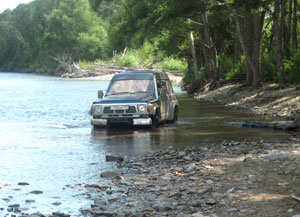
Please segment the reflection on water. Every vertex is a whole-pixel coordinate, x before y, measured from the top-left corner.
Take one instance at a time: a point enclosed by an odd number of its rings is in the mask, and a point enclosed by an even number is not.
[[[172,145],[174,141],[173,142],[171,138],[174,138],[174,131],[169,131],[163,128],[159,129],[135,128],[133,129],[129,127],[123,128],[118,127],[116,128],[102,129],[98,129],[92,130],[91,139],[94,144],[100,144],[99,148],[102,150],[105,150],[105,152],[117,155],[127,156],[132,158],[138,156],[154,151],[164,148],[166,148],[166,145]],[[170,138],[166,139],[168,135]]]
[[[93,130],[90,124],[90,117],[88,113],[91,104],[96,98],[97,90],[106,90],[108,83],[100,81],[85,81],[64,79],[35,75],[8,73],[0,73],[0,209],[0,216],[5,216],[7,205],[19,203],[22,208],[27,208],[26,213],[33,213],[39,211],[46,214],[56,211],[60,211],[76,215],[80,207],[90,204],[83,194],[84,189],[76,189],[70,188],[78,184],[103,182],[99,177],[101,171],[113,168],[114,164],[105,162],[105,155],[109,154],[123,156],[134,157],[171,146],[181,147],[188,146],[197,146],[209,143],[218,143],[224,140],[252,140],[261,139],[270,140],[288,138],[290,134],[283,132],[275,132],[271,130],[242,128],[224,125],[224,121],[263,120],[269,120],[268,118],[245,113],[220,106],[202,102],[195,102],[176,88],[179,98],[180,114],[178,123],[162,125],[159,129],[135,128],[125,127]],[[34,190],[40,190],[44,193],[40,195],[33,195],[29,193]],[[18,182],[28,182],[30,186],[18,186]],[[36,200],[29,205],[25,200]],[[59,207],[54,205],[57,201],[62,203]]]

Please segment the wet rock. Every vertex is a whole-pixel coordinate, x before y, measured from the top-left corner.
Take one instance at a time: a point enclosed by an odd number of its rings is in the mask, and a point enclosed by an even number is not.
[[[96,212],[98,213],[93,213],[93,215],[91,216],[96,217],[113,217],[116,215],[112,212]]]
[[[237,212],[239,210],[236,208],[230,208],[225,211],[230,213],[231,212]]]
[[[31,184],[24,182],[23,182],[19,182],[18,185],[21,186],[27,186]]]
[[[102,172],[100,175],[101,178],[112,179],[116,179],[120,180],[121,179],[121,175],[119,171],[104,171],[106,172]]]
[[[205,216],[201,213],[195,213],[190,216],[192,217],[207,217]]]
[[[191,201],[189,205],[193,207],[201,207],[201,201],[195,200],[193,201]]]
[[[55,206],[59,206],[63,203],[59,202],[55,202],[51,204]]]
[[[93,188],[97,189],[104,190],[111,188],[111,186],[100,185],[96,184],[87,184],[83,187],[88,188]]]
[[[53,212],[52,215],[56,217],[70,217],[71,215],[70,214],[66,214],[61,212]]]
[[[106,155],[106,161],[109,162],[120,162],[124,161],[124,158],[119,156],[116,156]]]
[[[39,212],[36,212],[32,214],[28,217],[45,217],[45,215],[43,215],[43,214]]]
[[[43,194],[43,191],[37,190],[35,190],[28,193],[32,194]]]
[[[207,205],[211,206],[216,205],[217,202],[213,199],[211,198],[207,200],[206,203]]]

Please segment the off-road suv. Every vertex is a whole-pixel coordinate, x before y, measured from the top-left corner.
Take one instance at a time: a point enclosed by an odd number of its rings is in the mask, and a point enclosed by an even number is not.
[[[93,103],[90,113],[93,117],[90,123],[95,126],[105,126],[113,124],[147,125],[157,128],[161,122],[176,122],[178,117],[178,102],[169,78],[165,72],[143,71],[126,71],[115,75],[112,79],[105,94],[101,91],[98,92],[98,96],[99,100],[94,102]]]

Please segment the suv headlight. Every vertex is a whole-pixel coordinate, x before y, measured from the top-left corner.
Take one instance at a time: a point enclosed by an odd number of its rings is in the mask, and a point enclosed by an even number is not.
[[[146,112],[147,108],[148,107],[144,104],[141,104],[137,106],[140,113],[141,112]]]
[[[102,106],[100,105],[94,105],[94,110],[93,108],[94,114],[101,114],[102,112]]]

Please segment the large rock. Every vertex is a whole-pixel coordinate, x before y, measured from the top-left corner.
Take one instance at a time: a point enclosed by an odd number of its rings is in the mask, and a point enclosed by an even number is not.
[[[121,179],[121,175],[120,171],[104,171],[106,172],[102,172],[100,175],[101,178],[114,179],[119,179],[119,180]]]

